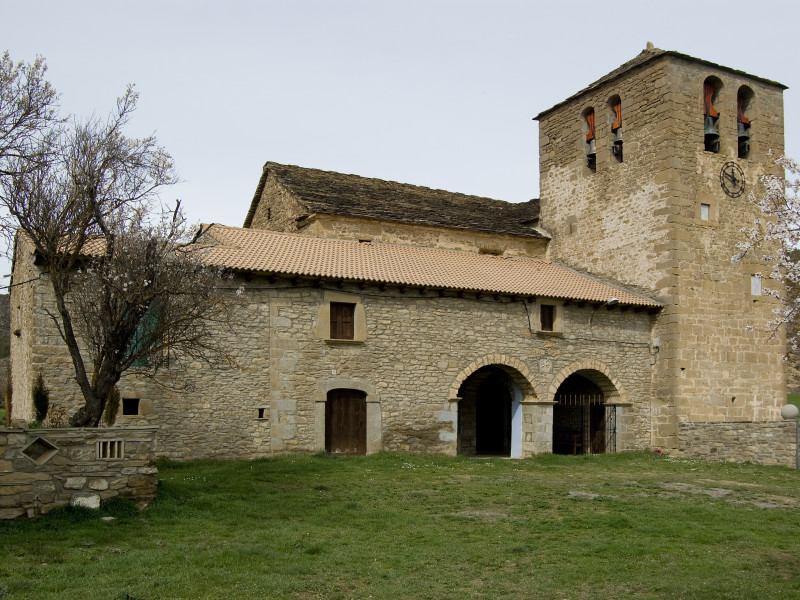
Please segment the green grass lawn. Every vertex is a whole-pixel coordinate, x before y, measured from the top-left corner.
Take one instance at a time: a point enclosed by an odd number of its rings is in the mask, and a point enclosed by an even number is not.
[[[355,458],[316,456],[281,457],[247,462],[202,462],[161,465],[158,501],[141,513],[126,511],[124,504],[107,510],[118,518],[105,522],[97,512],[66,510],[37,520],[0,523],[0,599],[89,599],[242,598],[509,599],[800,598],[800,473],[792,469],[674,459],[641,453],[580,457],[543,456],[524,460],[450,458],[441,456],[384,454]]]
[[[799,407],[800,409],[800,394],[788,394],[787,397],[787,403],[793,404]]]

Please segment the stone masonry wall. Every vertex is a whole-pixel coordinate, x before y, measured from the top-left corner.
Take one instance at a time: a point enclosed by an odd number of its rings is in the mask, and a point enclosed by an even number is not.
[[[673,56],[664,56],[630,71],[545,114],[540,120],[541,226],[553,234],[548,258],[639,287],[665,304],[652,334],[660,343],[653,378],[653,408],[654,444],[668,448],[679,448],[678,422],[776,421],[785,399],[782,336],[772,338],[763,330],[776,304],[765,296],[750,296],[749,276],[764,269],[755,261],[731,264],[742,226],[755,221],[756,209],[745,197],[729,198],[720,187],[720,169],[728,161],[736,161],[744,169],[748,191],[757,192],[761,175],[777,172],[773,161],[783,150],[781,89],[737,73]],[[703,80],[714,75],[724,83],[715,105],[720,112],[721,151],[717,154],[703,150]],[[753,123],[750,157],[738,159],[736,143],[736,98],[739,87],[748,85],[756,95],[747,112]],[[611,155],[611,98],[621,97],[624,159],[621,163]],[[584,112],[592,106],[596,113],[597,172],[586,167]],[[701,204],[709,204],[709,220],[701,220]]]
[[[143,428],[85,429],[0,429],[0,519],[11,519],[24,516],[30,518],[38,516],[60,506],[73,505],[98,508],[101,501],[120,495],[127,497],[141,505],[147,504],[155,497],[157,485],[157,469],[155,465],[155,445],[156,427]]]
[[[794,422],[694,422],[680,424],[681,456],[693,456],[718,460],[740,462],[750,462],[768,465],[779,465],[791,467],[796,466],[796,431]]]
[[[575,370],[618,382],[624,432],[618,436],[618,450],[650,447],[650,316],[645,312],[572,305],[563,306],[563,334],[538,334],[533,326],[536,305],[503,297],[465,295],[393,288],[347,286],[330,288],[311,281],[294,285],[283,279],[272,285],[267,279],[257,278],[251,281],[233,280],[231,287],[245,286],[244,303],[234,326],[219,331],[227,339],[233,362],[229,365],[180,364],[163,375],[166,386],[128,375],[119,384],[121,396],[139,399],[139,414],[117,417],[118,426],[159,425],[156,453],[176,459],[213,458],[253,458],[278,452],[315,451],[324,448],[324,411],[319,419],[327,390],[342,387],[366,390],[371,428],[370,449],[435,451],[455,454],[458,404],[453,392],[478,365],[500,364],[517,374],[524,372],[532,392],[526,402],[551,402],[558,384]],[[54,406],[67,405],[71,411],[81,401],[67,352],[41,308],[35,314],[33,371],[42,370]],[[343,295],[364,306],[366,339],[362,342],[328,340],[319,320],[329,294]],[[539,409],[531,405],[525,426],[530,433],[546,437],[553,420],[531,416]],[[549,452],[547,442],[526,446]],[[15,397],[15,406],[31,401]]]

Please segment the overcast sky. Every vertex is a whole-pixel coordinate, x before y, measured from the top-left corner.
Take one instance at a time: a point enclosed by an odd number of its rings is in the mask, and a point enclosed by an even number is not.
[[[349,173],[519,202],[538,196],[538,128],[532,118],[638,54],[650,40],[659,48],[675,50],[789,85],[784,95],[787,154],[800,158],[800,74],[796,27],[800,19],[800,3],[785,1],[672,2],[471,0],[303,0],[288,1],[118,0],[1,0],[0,51],[7,49],[15,60],[44,56],[49,66],[48,77],[60,93],[64,110],[80,116],[107,114],[128,83],[134,83],[141,96],[129,133],[139,136],[154,133],[174,158],[183,182],[165,191],[164,201],[181,198],[191,220],[241,226],[266,160]]]

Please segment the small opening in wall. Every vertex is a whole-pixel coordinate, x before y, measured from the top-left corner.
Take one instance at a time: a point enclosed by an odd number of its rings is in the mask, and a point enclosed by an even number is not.
[[[586,135],[585,136],[585,142],[586,164],[590,172],[596,172],[596,142],[595,119],[595,113],[593,108],[588,108],[584,113]]]
[[[122,459],[124,456],[124,440],[108,440],[106,441],[97,441],[97,459]]]
[[[555,319],[555,306],[551,305],[544,305],[540,305],[540,327],[541,331],[553,331]]]
[[[719,120],[720,114],[714,106],[714,104],[722,87],[722,83],[717,77],[708,77],[704,83],[703,88],[704,120],[704,150],[708,152],[719,153],[720,149]]]
[[[258,419],[265,419],[267,416],[267,408],[257,408],[258,412]]]
[[[756,274],[751,276],[751,295],[758,296],[762,295],[762,279],[760,275]]]
[[[709,221],[710,215],[710,206],[709,204],[701,203],[700,208],[700,216],[701,220],[708,221]]]
[[[122,416],[138,416],[139,412],[140,398],[122,398]]]
[[[20,452],[41,466],[43,464],[58,452],[58,448],[48,441],[38,436],[35,440]]]

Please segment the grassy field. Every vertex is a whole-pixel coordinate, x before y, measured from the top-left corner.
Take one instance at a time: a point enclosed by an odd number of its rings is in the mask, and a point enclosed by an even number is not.
[[[582,457],[543,456],[519,461],[382,454],[357,458],[317,456],[283,457],[247,462],[203,462],[161,465],[159,499],[141,514],[122,501],[98,514],[71,508],[32,522],[0,522],[0,597],[17,599],[312,598],[440,599],[715,598],[800,598],[800,474],[792,469],[671,459],[641,453]]]
[[[799,407],[800,409],[800,394],[788,394],[787,397],[787,403],[789,403],[793,404]]]

